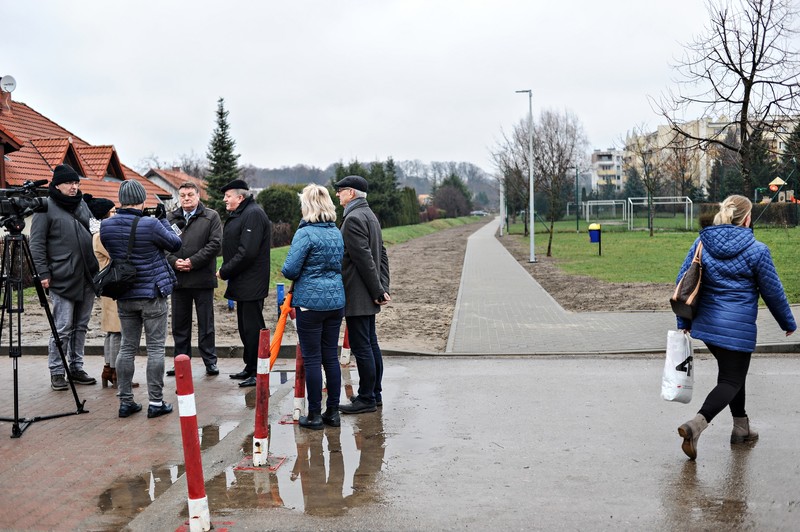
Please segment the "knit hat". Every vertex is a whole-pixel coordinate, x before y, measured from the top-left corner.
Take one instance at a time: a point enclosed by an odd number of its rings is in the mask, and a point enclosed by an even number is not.
[[[144,203],[146,199],[146,192],[144,186],[134,179],[129,179],[124,181],[120,184],[118,196],[121,205],[138,205]]]
[[[74,169],[67,165],[58,165],[53,172],[53,177],[51,181],[52,186],[56,186],[65,183],[76,182],[80,182],[80,177]]]
[[[84,200],[87,204],[94,218],[101,221],[108,213],[108,212],[114,208],[114,202],[105,198],[95,198],[88,194],[84,194]]]

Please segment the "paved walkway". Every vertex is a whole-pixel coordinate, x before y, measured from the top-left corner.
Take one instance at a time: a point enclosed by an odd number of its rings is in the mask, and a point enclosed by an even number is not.
[[[475,232],[468,240],[459,293],[446,352],[456,354],[586,354],[660,352],[665,349],[666,331],[676,326],[672,312],[598,312],[576,313],[564,310],[526,271],[495,237],[500,218]],[[800,352],[800,339],[795,336],[786,338],[767,310],[761,310],[758,320],[759,335],[757,351],[784,352]],[[793,311],[798,317],[800,308],[793,306]]]

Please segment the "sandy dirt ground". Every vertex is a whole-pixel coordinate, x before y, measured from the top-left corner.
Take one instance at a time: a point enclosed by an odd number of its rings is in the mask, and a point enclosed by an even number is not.
[[[384,308],[377,318],[379,340],[383,348],[407,351],[441,352],[445,349],[457,297],[467,238],[481,225],[472,224],[453,228],[390,247],[388,253],[390,258],[392,303]],[[539,256],[535,264],[527,263],[527,247],[512,235],[507,235],[500,240],[512,254],[563,307],[571,311],[669,310],[670,284],[618,284],[602,282],[589,277],[566,275],[558,269],[557,259]],[[49,336],[49,325],[43,309],[35,296],[27,299],[22,317],[22,345],[45,345]],[[217,301],[215,310],[217,345],[222,346],[240,345],[234,312],[230,312],[225,301]],[[96,304],[87,338],[87,345],[102,345],[104,334],[99,328],[100,318],[99,304]],[[265,319],[268,327],[273,328],[277,317],[276,297],[273,289],[265,304]],[[284,344],[297,341],[293,330],[287,326]],[[8,345],[8,314],[2,335],[2,345]],[[169,334],[167,344],[172,346]]]

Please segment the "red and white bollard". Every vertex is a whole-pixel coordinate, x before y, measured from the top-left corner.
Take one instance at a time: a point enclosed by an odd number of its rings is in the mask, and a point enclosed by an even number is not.
[[[206,531],[211,530],[211,523],[207,497],[205,492],[195,399],[192,379],[191,360],[187,355],[182,354],[175,357],[175,373],[179,414],[181,427],[188,492],[189,529],[193,532]]]
[[[295,383],[294,406],[292,417],[297,422],[305,410],[305,368],[303,362],[301,349],[298,342],[296,349],[296,376]]]
[[[344,336],[339,358],[339,362],[341,366],[345,366],[349,365],[351,357],[351,351],[350,347],[348,330],[346,326],[345,327]]]
[[[270,360],[270,329],[261,329],[259,339],[256,384],[255,417],[255,426],[253,438],[253,466],[258,467],[267,465],[269,446],[269,400],[270,390],[269,386],[270,370],[269,364]]]

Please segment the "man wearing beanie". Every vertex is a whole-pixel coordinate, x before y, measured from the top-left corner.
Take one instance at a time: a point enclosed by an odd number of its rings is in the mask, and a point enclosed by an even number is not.
[[[166,219],[166,212],[162,204],[157,207],[156,217],[142,216],[142,209],[146,200],[146,192],[142,184],[132,178],[121,183],[118,195],[121,207],[115,216],[103,220],[100,229],[100,239],[113,261],[126,258],[134,220],[138,220],[134,235],[134,243],[130,258],[137,271],[135,282],[129,291],[117,300],[118,311],[121,327],[121,344],[116,363],[117,381],[120,399],[119,416],[124,418],[142,410],[142,405],[135,402],[132,390],[132,380],[135,369],[134,359],[139,348],[142,329],[146,332],[147,364],[146,373],[149,403],[147,418],[155,418],[172,412],[172,405],[163,401],[163,386],[165,345],[167,326],[167,298],[172,293],[176,279],[172,269],[166,259],[165,252],[177,252],[181,246],[181,240],[170,227]]]
[[[30,246],[35,267],[44,288],[49,290],[53,319],[69,367],[65,368],[53,336],[49,339],[48,352],[48,365],[51,377],[51,387],[55,390],[63,391],[69,388],[66,378],[67,368],[73,383],[93,385],[97,382],[84,371],[84,350],[86,335],[95,297],[92,279],[99,269],[92,247],[92,237],[89,225],[91,214],[80,193],[80,177],[69,165],[60,165],[55,168],[49,187],[46,212],[34,214],[31,227]]]
[[[243,345],[243,357],[245,365],[243,371],[229,376],[233,379],[241,380],[240,387],[255,386],[260,329],[265,328],[263,313],[264,300],[268,292],[270,269],[271,228],[269,219],[263,209],[254,200],[245,181],[238,179],[232,181],[219,190],[225,194],[223,200],[229,213],[223,229],[222,251],[223,263],[217,274],[220,279],[228,281],[225,298],[236,301],[237,321],[239,332]]]

